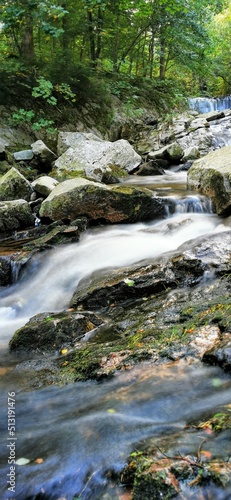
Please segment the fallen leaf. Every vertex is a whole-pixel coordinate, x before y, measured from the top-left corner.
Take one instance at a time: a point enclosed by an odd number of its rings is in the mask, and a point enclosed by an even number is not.
[[[24,458],[23,457],[18,459],[17,459],[15,463],[18,465],[22,466],[23,465],[28,465],[26,464],[30,463],[30,459]]]
[[[37,458],[34,462],[38,464],[44,463],[43,462],[43,458]]]
[[[211,458],[212,456],[211,452],[205,450],[201,450],[200,454],[201,452],[202,456],[203,454],[205,458]]]

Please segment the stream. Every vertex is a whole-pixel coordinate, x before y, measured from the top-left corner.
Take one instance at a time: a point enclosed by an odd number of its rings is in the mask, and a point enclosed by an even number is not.
[[[162,196],[170,197],[175,204],[174,215],[169,214],[166,206],[166,219],[144,223],[117,225],[93,228],[82,235],[79,243],[68,244],[35,256],[15,284],[0,291],[0,304],[1,344],[0,367],[3,374],[10,368],[10,378],[1,376],[1,418],[0,422],[1,466],[0,497],[4,500],[70,500],[79,499],[106,500],[121,499],[124,489],[117,476],[126,463],[129,453],[146,440],[151,439],[161,446],[163,436],[171,442],[172,437],[177,435],[182,453],[195,453],[202,439],[198,432],[185,430],[185,423],[206,418],[230,403],[230,379],[221,369],[204,366],[160,366],[140,364],[128,371],[117,373],[112,380],[101,382],[80,382],[62,387],[54,386],[32,392],[22,392],[14,369],[17,359],[13,359],[8,352],[8,343],[15,330],[26,323],[31,316],[44,311],[60,311],[68,308],[71,297],[81,279],[100,269],[128,265],[143,259],[154,258],[176,249],[183,243],[204,235],[230,230],[212,210],[210,200],[186,190],[186,172],[180,172],[176,168],[163,176],[149,177],[132,177],[128,182],[146,186]],[[231,492],[226,492],[215,485],[204,489],[204,498],[224,500],[230,498]],[[15,420],[15,435],[10,437],[7,425],[7,400],[9,392]],[[222,438],[210,437],[225,457],[229,454],[229,441]],[[186,489],[184,498],[203,498],[194,490]],[[14,466],[14,459],[27,458],[27,464]],[[12,480],[15,485],[15,491],[10,490]]]

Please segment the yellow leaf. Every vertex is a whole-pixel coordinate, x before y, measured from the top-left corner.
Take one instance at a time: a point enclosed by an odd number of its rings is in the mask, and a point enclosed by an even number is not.
[[[62,349],[61,352],[61,354],[66,354],[68,351],[68,349]]]

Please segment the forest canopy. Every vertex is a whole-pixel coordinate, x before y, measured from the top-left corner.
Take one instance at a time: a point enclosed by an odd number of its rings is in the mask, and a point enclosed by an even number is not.
[[[0,71],[1,81],[7,81],[15,75],[31,75],[35,82],[42,78],[56,86],[64,97],[71,99],[76,93],[90,92],[92,79],[108,80],[112,92],[119,96],[129,90],[130,81],[152,81],[154,85],[171,85],[178,89],[185,95],[223,95],[231,93],[231,0],[151,0],[45,0],[40,2],[33,0],[0,0],[0,28],[1,60]]]

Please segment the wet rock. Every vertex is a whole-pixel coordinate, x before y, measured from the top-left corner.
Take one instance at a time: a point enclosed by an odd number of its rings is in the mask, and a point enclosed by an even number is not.
[[[229,215],[231,212],[231,145],[210,153],[201,159],[195,161],[188,172],[188,188],[196,190],[211,198],[215,207],[216,211],[218,215]]]
[[[209,350],[204,353],[203,360],[205,362],[214,365],[219,365],[225,370],[230,372],[231,370],[231,332],[228,334],[226,334],[224,339],[215,346]]]
[[[0,180],[0,200],[5,201],[19,199],[23,199],[29,202],[33,189],[29,181],[16,169],[13,166]]]
[[[214,348],[219,341],[221,336],[221,332],[218,326],[206,325],[200,328],[199,328],[194,331],[194,335],[195,335],[193,339],[190,343],[190,346],[194,349],[195,349],[196,354],[201,360],[208,349],[210,349]]]
[[[194,283],[195,285],[200,279],[204,272],[203,265],[199,260],[177,258],[170,263],[160,262],[158,265],[152,264],[141,266],[133,266],[112,272],[110,278],[105,277],[102,273],[97,274],[89,279],[87,278],[80,282],[77,290],[74,294],[71,301],[71,306],[74,307],[81,305],[85,308],[90,308],[97,309],[103,307],[107,307],[111,304],[117,305],[121,303],[131,302],[137,299],[159,293],[164,290],[173,288],[187,283],[187,285]]]
[[[158,160],[154,161],[152,161],[142,164],[135,173],[137,175],[145,176],[152,175],[162,175],[165,173],[164,168],[160,165],[158,164]]]
[[[6,286],[10,284],[11,284],[11,261],[9,256],[0,256],[0,286]]]
[[[153,197],[153,193],[145,189],[137,189],[133,187],[118,186],[112,187],[82,179],[74,179],[65,181],[56,186],[41,206],[40,213],[40,217],[48,217],[52,220],[60,220],[58,219],[72,220],[79,216],[86,216],[92,220],[101,220],[109,222],[133,222],[141,220],[147,220],[164,214],[164,204],[162,200]]]
[[[88,332],[92,330],[102,323],[102,321],[97,315],[90,313],[74,313],[67,311],[68,312],[56,313],[45,313],[39,314],[31,318],[25,326],[16,331],[9,344],[10,350],[15,352],[24,351],[34,351],[37,353],[56,352],[74,345],[76,341],[82,338]]]

